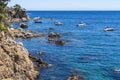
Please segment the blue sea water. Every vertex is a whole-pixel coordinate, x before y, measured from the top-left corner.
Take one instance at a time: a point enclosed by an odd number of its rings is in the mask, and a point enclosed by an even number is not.
[[[30,20],[30,21],[26,23],[29,27],[28,29],[33,30],[37,32],[42,32],[46,35],[44,37],[29,39],[18,39],[18,40],[23,42],[24,45],[29,51],[32,55],[36,56],[53,65],[52,67],[40,69],[41,76],[38,80],[64,80],[69,76],[72,74],[77,74],[85,78],[85,80],[120,80],[120,12],[118,11],[28,11],[28,15],[29,14],[31,18],[33,18],[38,16],[44,18],[42,21],[44,23],[39,23],[35,24],[33,20]],[[62,34],[62,39],[68,41],[69,41],[69,43],[62,46],[63,45],[56,45],[48,42],[47,40],[47,36],[49,32],[58,32]],[[103,29],[107,27],[112,27],[116,30],[115,31],[109,32],[105,32]],[[80,22],[85,22],[87,26],[83,27],[79,27],[75,26]],[[62,22],[64,24],[61,26],[56,26],[54,23],[55,20]],[[41,51],[46,53],[43,55],[40,55],[36,53]],[[13,24],[17,27],[19,27],[20,26],[16,23]],[[54,30],[49,30],[49,28],[54,28]],[[48,18],[52,18],[53,19],[48,19]]]

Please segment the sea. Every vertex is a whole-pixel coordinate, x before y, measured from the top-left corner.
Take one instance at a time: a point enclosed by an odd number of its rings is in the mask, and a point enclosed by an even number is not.
[[[25,23],[29,26],[26,30],[32,30],[39,33],[40,32],[44,33],[43,37],[34,38],[30,39],[17,39],[17,41],[19,41],[23,42],[25,48],[27,48],[30,53],[31,54],[39,58],[52,65],[51,67],[43,68],[39,69],[40,73],[40,78],[37,80],[66,80],[70,75],[75,74],[79,75],[81,77],[85,80],[120,80],[120,11],[27,11],[31,18],[38,17],[39,17],[43,18],[42,23],[34,23],[33,19]],[[62,36],[61,40],[68,41],[68,43],[64,45],[57,45],[48,41],[48,36],[49,32],[60,33]],[[80,27],[76,26],[79,22],[84,22],[86,25],[84,27]],[[114,31],[105,31],[103,30],[107,27],[114,28]],[[59,26],[58,26],[54,24],[55,21],[59,21],[64,24]],[[13,23],[13,24],[16,28],[20,28],[19,23]],[[44,54],[40,55],[41,54],[36,54],[39,52],[44,52]]]

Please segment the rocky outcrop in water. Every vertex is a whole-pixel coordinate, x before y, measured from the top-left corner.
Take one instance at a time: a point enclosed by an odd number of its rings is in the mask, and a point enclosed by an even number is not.
[[[14,28],[11,28],[7,29],[11,32],[12,36],[14,36],[16,38],[20,38],[27,39],[32,38],[41,37],[45,35],[42,33],[36,33],[30,30],[25,30],[21,28],[18,29]]]
[[[63,45],[69,42],[59,39],[63,36],[59,33],[50,32],[48,35],[48,41],[53,43],[57,45]]]
[[[28,51],[23,47],[24,46],[18,43],[14,40],[14,35],[13,37],[12,31],[8,31],[10,30],[6,31],[1,31],[0,34],[0,80],[37,80],[35,79],[39,76],[39,72],[35,69],[35,67],[29,57],[29,55]]]
[[[36,63],[37,67],[49,67],[49,64],[43,61],[43,60],[31,55],[29,55],[30,59],[34,62]]]
[[[20,23],[20,27],[24,29],[24,28],[28,28],[28,26],[27,25],[22,23],[21,25]]]

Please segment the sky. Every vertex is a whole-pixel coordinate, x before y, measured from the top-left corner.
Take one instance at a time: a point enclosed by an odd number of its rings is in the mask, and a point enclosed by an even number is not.
[[[19,4],[24,8],[28,10],[43,10],[41,11],[46,10],[120,10],[120,0],[11,0],[11,2],[9,2],[8,6],[13,6],[15,4]]]

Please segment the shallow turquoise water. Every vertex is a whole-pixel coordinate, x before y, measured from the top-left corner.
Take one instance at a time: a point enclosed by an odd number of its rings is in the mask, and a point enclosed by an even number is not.
[[[22,39],[18,39],[18,40],[23,42],[25,47],[29,50],[30,53],[36,56],[41,58],[47,62],[53,65],[53,67],[40,69],[41,75],[41,76],[40,80],[62,80],[66,79],[69,75],[76,73],[82,76],[87,80],[120,80],[120,72],[114,70],[120,68],[120,12],[118,11],[101,11],[103,12],[95,11],[76,11],[78,12],[70,11],[67,12],[63,11],[59,12],[53,11],[28,11],[28,13],[32,18],[35,17],[39,16],[45,18],[53,18],[52,20],[46,19],[44,19],[42,24],[35,24],[32,20],[26,23],[27,24],[29,25],[29,29],[39,32],[41,32],[45,33],[45,37],[30,39],[26,40]],[[69,44],[66,44],[63,46],[52,44],[47,42],[47,36],[48,32],[50,32],[49,28],[53,28],[55,29],[51,31],[54,32],[60,32],[62,35],[62,39],[69,41]],[[115,31],[111,32],[104,32],[103,30],[106,26],[115,28]],[[77,22],[78,23],[82,21],[88,24],[84,27],[76,27]],[[64,24],[61,26],[55,26],[54,23],[55,20],[61,21]],[[37,52],[40,52],[38,51],[42,51],[46,53],[43,55],[38,55]],[[15,26],[19,28],[18,23],[14,23]]]

